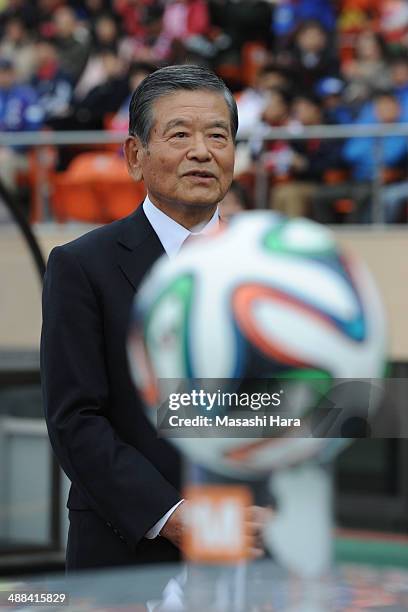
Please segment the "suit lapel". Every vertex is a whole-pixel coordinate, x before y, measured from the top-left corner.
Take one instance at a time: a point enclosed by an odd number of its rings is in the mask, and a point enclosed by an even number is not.
[[[118,239],[118,246],[119,250],[118,261],[119,267],[126,278],[136,291],[143,277],[153,264],[165,251],[157,235],[148,221],[141,204],[136,211],[129,217],[124,220],[120,235]]]
[[[119,267],[126,278],[136,291],[137,290],[143,277],[159,257],[165,253],[164,249],[157,235],[150,224],[143,210],[143,206],[141,204],[135,212],[124,220],[118,240],[119,252]],[[228,224],[224,219],[220,218],[220,227],[225,230]]]

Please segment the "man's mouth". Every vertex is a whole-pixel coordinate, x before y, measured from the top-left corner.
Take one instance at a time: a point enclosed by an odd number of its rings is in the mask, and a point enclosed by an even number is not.
[[[188,172],[183,176],[188,176],[211,179],[209,178],[215,178],[215,176],[212,172],[201,170],[195,170]]]

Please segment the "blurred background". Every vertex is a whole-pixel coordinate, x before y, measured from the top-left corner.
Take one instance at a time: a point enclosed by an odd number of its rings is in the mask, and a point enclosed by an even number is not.
[[[56,465],[50,449],[42,413],[38,348],[41,324],[41,281],[50,248],[75,238],[92,227],[125,216],[144,200],[144,186],[128,178],[121,147],[127,130],[129,99],[136,85],[157,66],[175,63],[197,63],[211,67],[225,80],[237,98],[240,124],[234,184],[221,206],[224,217],[252,208],[271,208],[292,216],[303,215],[332,226],[340,242],[365,259],[379,282],[390,320],[391,336],[389,359],[391,376],[406,379],[408,370],[408,270],[408,0],[83,0],[0,0],[0,576],[62,569],[67,528],[66,495],[69,484]],[[338,527],[336,550],[338,558],[408,566],[408,443],[405,439],[359,440],[336,461],[336,520]]]

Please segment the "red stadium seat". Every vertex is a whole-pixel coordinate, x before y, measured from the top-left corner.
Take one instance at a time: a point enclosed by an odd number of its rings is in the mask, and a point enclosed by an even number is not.
[[[106,223],[123,217],[129,214],[143,201],[145,194],[144,183],[133,181],[128,174],[124,160],[114,153],[84,153],[77,156],[71,163],[67,171],[55,174],[53,180],[53,191],[51,199],[51,207],[58,221],[75,220],[97,223]]]

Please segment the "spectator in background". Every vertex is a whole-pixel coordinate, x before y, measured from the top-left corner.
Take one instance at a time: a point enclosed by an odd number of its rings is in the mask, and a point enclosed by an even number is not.
[[[37,18],[37,24],[35,29],[43,36],[47,37],[54,36],[56,32],[55,29],[54,16],[57,10],[65,6],[67,2],[64,0],[37,0],[36,4]]]
[[[128,129],[129,115],[129,107],[131,98],[134,91],[142,81],[146,77],[157,69],[155,65],[144,62],[134,62],[130,67],[128,73],[128,95],[118,111],[113,118],[110,125],[110,129],[121,131],[125,131]]]
[[[284,141],[276,140],[265,143],[265,149],[262,153],[262,147],[263,139],[271,127],[296,127],[298,124],[292,120],[290,104],[291,100],[290,94],[286,91],[281,89],[272,89],[267,92],[265,107],[260,118],[260,121],[254,130],[249,145],[254,158],[262,155],[263,164],[272,181],[287,177],[287,165],[286,160],[289,149],[288,144]]]
[[[54,13],[57,9],[67,4],[67,0],[37,0],[36,4],[37,4],[39,10],[43,15],[50,14]]]
[[[92,45],[93,51],[108,50],[117,51],[118,47],[119,31],[117,22],[112,15],[108,13],[104,13],[97,16],[92,22],[92,27],[91,31],[92,37]]]
[[[0,59],[0,131],[10,132],[17,131],[29,131],[39,129],[42,124],[43,116],[39,106],[35,90],[28,85],[18,84],[16,76],[16,72],[10,59]],[[0,151],[0,179],[3,185],[12,192],[16,190],[18,172],[28,170],[28,159],[25,150],[17,147],[9,147],[1,146]]]
[[[338,167],[340,156],[340,149],[338,143],[322,139],[292,141],[288,144],[290,153],[287,157],[287,180],[283,183],[275,185],[272,190],[270,204],[273,209],[292,217],[309,215],[313,198],[325,176],[327,170]],[[319,99],[306,94],[295,97],[292,106],[292,113],[293,119],[303,126],[307,127],[324,123],[324,119]]]
[[[319,21],[315,20],[309,20],[301,23],[294,37],[294,43],[289,57],[294,73],[295,84],[299,92],[307,91],[312,92],[318,80],[328,76],[330,77],[337,76],[339,72],[339,65],[332,46],[329,39],[328,34]]]
[[[52,119],[66,116],[69,112],[73,94],[73,90],[72,85],[68,77],[61,71],[58,51],[55,42],[51,39],[39,39],[35,46],[35,55],[36,69],[33,77],[31,83],[36,92],[38,98],[38,102],[42,110],[44,117],[44,121],[50,125],[52,123]]]
[[[336,7],[333,0],[296,0],[295,5],[296,9],[295,17],[298,24],[304,21],[313,19],[319,21],[326,31],[331,32],[334,30],[336,23]]]
[[[265,127],[261,117],[267,106],[271,103],[270,116],[271,120],[280,123],[281,119],[280,114],[281,102],[279,93],[271,98],[270,92],[279,91],[289,94],[292,82],[290,69],[275,63],[268,63],[259,70],[254,86],[247,88],[236,96],[239,120],[238,137],[250,139],[250,145],[246,142],[238,142],[236,147],[235,170],[237,175],[250,171],[251,163],[251,151],[257,155],[260,148],[259,138]],[[276,117],[271,116],[275,113],[274,108],[273,98],[277,101]],[[286,122],[285,112],[282,120]],[[288,108],[285,104],[286,112]]]
[[[163,19],[163,29],[172,40],[177,39],[185,41],[191,36],[206,35],[208,32],[210,23],[207,2],[204,0],[171,0],[166,4]]]
[[[250,209],[251,208],[248,194],[245,188],[237,180],[233,180],[231,184],[230,189],[218,205],[219,216],[225,221],[229,220],[236,214]]]
[[[10,18],[14,18],[17,17],[23,20],[28,30],[34,30],[37,28],[39,19],[38,8],[35,4],[26,0],[7,0],[7,6],[0,16],[0,27],[3,28]]]
[[[104,81],[89,91],[84,98],[74,98],[71,105],[70,111],[66,116],[58,118],[54,118],[51,123],[52,127],[57,130],[95,130],[104,129],[107,121],[111,116],[117,112],[121,105],[128,95],[128,82],[124,63],[122,59],[112,51],[105,51],[101,53],[101,59],[103,63],[104,73],[106,77]],[[62,164],[64,168],[67,162]],[[69,156],[68,162],[72,158]]]
[[[319,99],[323,109],[326,122],[330,124],[349,124],[353,122],[353,117],[351,109],[344,101],[343,94],[345,83],[341,79],[334,77],[326,77],[318,82],[315,89],[316,94]]]
[[[329,199],[348,199],[352,205],[347,220],[355,223],[370,222],[372,214],[371,206],[372,194],[372,183],[377,171],[382,170],[381,180],[386,185],[381,188],[380,198],[385,208],[384,220],[392,221],[398,214],[402,203],[408,195],[407,185],[402,185],[402,189],[397,188],[406,175],[406,168],[408,149],[406,136],[395,136],[385,136],[382,140],[380,166],[377,159],[378,147],[377,139],[370,137],[351,138],[345,144],[342,151],[343,159],[350,169],[353,182],[341,185],[328,186],[324,193],[315,198],[315,217],[321,222],[332,222],[336,219],[333,210],[328,204]],[[402,118],[401,106],[396,96],[391,91],[377,91],[374,96],[371,123],[378,124],[399,122]]]
[[[90,40],[89,33],[84,27],[80,25],[73,10],[67,6],[63,6],[55,11],[53,18],[55,29],[56,40],[60,58],[61,68],[64,73],[68,75],[72,82],[76,84],[85,67],[88,58],[90,47]]]
[[[243,45],[248,41],[257,41],[262,42],[266,45],[271,45],[273,37],[271,34],[272,10],[271,2],[263,0],[246,1],[226,0],[214,0],[209,3],[210,7],[211,22],[214,27],[220,30],[227,36],[231,43],[227,50],[225,55],[221,61],[225,61],[227,56],[230,61],[239,60]]]
[[[101,53],[104,72],[106,76],[105,80],[100,84],[93,88],[83,99],[76,102],[73,110],[74,122],[73,127],[77,129],[103,129],[105,124],[105,120],[107,116],[117,112],[121,105],[128,96],[128,81],[123,60],[112,51],[107,50]]]
[[[406,0],[384,0],[381,2],[376,2],[377,6],[375,7],[378,12],[378,28],[386,41],[391,46],[397,46],[399,45],[406,46],[408,29],[408,5]]]
[[[290,92],[279,88],[274,88],[266,91],[266,104],[260,119],[262,123],[259,130],[262,132],[264,127],[276,127],[293,126],[290,109],[291,97]]]
[[[34,71],[35,51],[33,41],[25,23],[19,16],[12,16],[6,23],[0,45],[0,57],[4,58],[8,58],[13,61],[16,77],[19,82],[24,82],[30,79]]]
[[[394,93],[400,102],[404,115],[408,117],[408,53],[402,53],[391,59],[390,66],[391,85]]]
[[[256,79],[255,86],[246,88],[242,93],[237,96],[237,102],[239,121],[238,136],[243,137],[251,136],[260,119],[268,101],[268,91],[273,90],[277,90],[290,91],[292,83],[290,71],[287,68],[274,63],[269,63],[262,67],[259,72]]]
[[[294,120],[291,114],[291,96],[285,90],[273,89],[268,92],[267,103],[261,117],[261,121],[255,130],[249,144],[253,159],[259,159],[268,177],[268,181],[271,192],[270,201],[272,207],[281,209],[280,191],[275,191],[275,186],[288,182],[293,168],[297,163],[297,158],[290,143],[282,139],[277,139],[263,143],[263,139],[267,134],[270,127],[284,127],[295,130],[299,128],[299,122]],[[296,201],[294,205],[297,211],[298,206]]]
[[[140,10],[139,23],[139,32],[137,35],[129,36],[124,40],[120,46],[120,54],[125,60],[144,61],[156,63],[167,61],[171,63],[171,47],[172,39],[163,29],[163,23],[164,7],[158,4],[153,3]]]
[[[152,0],[113,0],[113,4],[114,12],[121,18],[125,32],[130,37],[144,36],[144,27],[142,21],[146,7],[152,4]]]
[[[376,151],[376,141],[373,137],[351,138],[344,145],[343,155],[346,162],[350,165],[353,178],[357,181],[370,181],[374,178],[377,166]],[[387,136],[382,139],[382,159],[384,171],[383,179],[388,182],[401,175],[404,170],[408,150],[406,136]],[[397,97],[390,91],[380,91],[375,93],[373,101],[374,119],[374,124],[389,123],[396,123],[402,120],[402,109]]]
[[[280,89],[288,91],[292,90],[294,76],[291,72],[290,69],[275,62],[269,62],[260,69],[257,82],[258,82],[258,89],[263,92],[274,89]]]
[[[110,0],[79,0],[77,4],[80,11],[80,16],[92,23],[102,14],[109,12],[111,8],[111,4]]]
[[[107,14],[102,14],[93,22],[92,31],[92,44],[86,65],[75,87],[75,95],[77,99],[83,99],[92,89],[106,81],[107,76],[103,59],[102,52],[109,51],[117,53],[119,44],[119,33],[117,23],[111,15]]]
[[[324,28],[328,31],[332,31],[335,27],[336,22],[335,7],[332,0],[279,0],[276,4],[272,20],[272,29],[276,36],[278,45],[281,49],[292,34],[293,34],[300,23],[310,20],[319,21]]]
[[[365,30],[358,35],[355,45],[355,58],[343,66],[343,75],[348,82],[353,98],[357,97],[362,101],[369,99],[372,89],[387,88],[391,85],[390,80],[387,58],[387,52],[385,43],[381,35],[369,30]]]
[[[217,54],[217,47],[210,41],[208,36],[210,31],[210,18],[206,0],[169,0],[166,5],[163,17],[163,33],[171,40],[172,48],[172,57],[181,61],[186,61],[191,54],[194,58],[194,62],[205,63]]]

